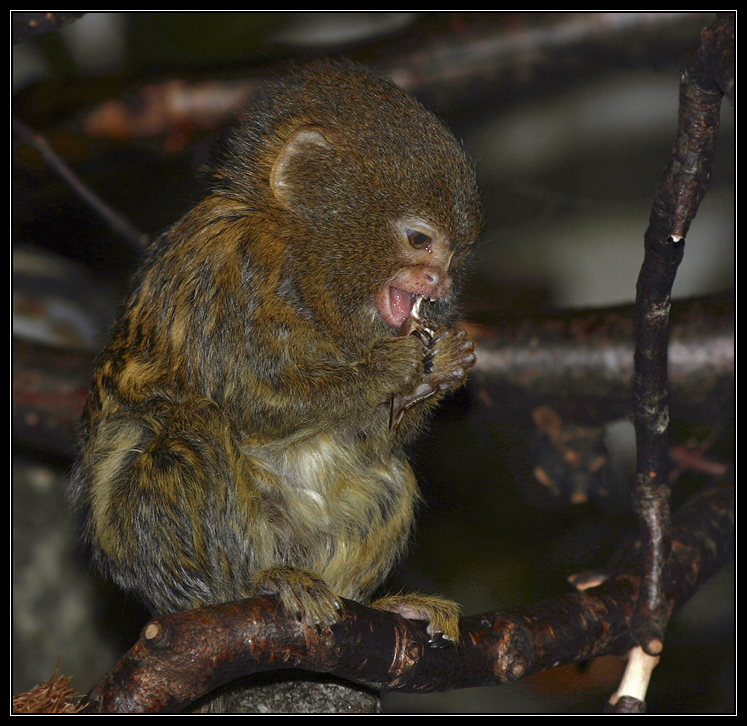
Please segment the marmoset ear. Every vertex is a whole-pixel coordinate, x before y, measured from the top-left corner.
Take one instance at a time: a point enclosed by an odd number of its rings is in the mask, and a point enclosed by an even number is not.
[[[335,151],[335,140],[339,132],[334,127],[314,124],[304,124],[296,129],[283,146],[273,166],[270,176],[270,185],[277,200],[288,209],[298,204],[303,205],[304,194],[303,189],[306,183],[317,185],[325,183],[325,172],[334,171],[329,167],[336,155],[329,153]]]

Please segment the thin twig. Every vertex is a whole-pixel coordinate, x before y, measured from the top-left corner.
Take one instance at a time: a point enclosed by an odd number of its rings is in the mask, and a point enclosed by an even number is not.
[[[618,689],[609,699],[609,712],[622,713],[640,713],[645,712],[645,698],[652,672],[659,661],[659,657],[646,654],[640,647],[636,646],[629,653],[625,672]]]
[[[97,195],[85,185],[61,157],[54,150],[44,136],[35,133],[17,118],[13,118],[13,130],[23,142],[32,146],[37,149],[53,171],[59,175],[89,206],[107,222],[113,231],[121,236],[131,244],[138,252],[142,252],[148,241],[147,235],[136,228],[124,217],[113,209]]]

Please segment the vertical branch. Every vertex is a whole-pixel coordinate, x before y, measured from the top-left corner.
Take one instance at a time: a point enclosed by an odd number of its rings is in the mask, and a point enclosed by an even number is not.
[[[700,50],[687,58],[683,66],[680,90],[679,127],[671,160],[657,187],[648,230],[645,235],[645,257],[637,284],[635,376],[633,402],[637,448],[637,473],[633,496],[644,548],[644,568],[637,613],[633,621],[633,637],[650,656],[661,653],[669,613],[664,593],[667,583],[667,563],[670,545],[669,518],[669,463],[667,433],[669,418],[667,374],[667,354],[671,292],[678,266],[683,256],[686,236],[710,178],[721,101],[724,93],[733,94],[734,25],[732,17],[724,17],[702,32]]]

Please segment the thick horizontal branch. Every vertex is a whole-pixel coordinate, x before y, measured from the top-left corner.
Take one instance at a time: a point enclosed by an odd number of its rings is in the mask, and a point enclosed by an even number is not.
[[[278,669],[296,669],[327,673],[380,690],[397,690],[422,693],[507,683],[544,670],[606,654],[624,654],[633,644],[628,631],[638,594],[638,552],[635,547],[618,558],[611,576],[601,585],[519,609],[466,617],[461,620],[462,640],[458,647],[431,649],[423,624],[344,600],[343,621],[329,628],[314,629],[285,615],[274,598],[265,597],[218,605],[154,619],[145,627],[139,641],[91,692],[88,713],[175,713],[200,696],[238,676]],[[672,586],[666,597],[675,612],[731,557],[733,550],[734,491],[732,486],[723,485],[702,492],[678,512],[673,530]]]
[[[399,84],[445,113],[466,108],[493,107],[520,94],[577,81],[580,73],[596,74],[607,69],[660,66],[666,63],[678,63],[702,27],[711,21],[715,15],[702,13],[590,12],[515,12],[447,13],[422,16],[406,34],[388,39],[381,49],[379,69],[393,77]],[[364,58],[377,57],[367,46]]]
[[[477,398],[495,411],[495,415],[509,420],[542,404],[549,405],[562,417],[582,423],[598,424],[623,418],[630,412],[634,373],[634,305],[601,310],[564,312],[504,319],[487,326],[470,326],[470,332],[476,343],[477,362],[470,384]],[[672,411],[675,416],[698,422],[722,422],[732,416],[735,399],[734,344],[734,300],[728,295],[674,302],[672,306],[669,369]]]
[[[373,65],[376,69],[445,114],[458,109],[463,119],[465,107],[489,109],[519,93],[576,80],[584,69],[594,73],[607,68],[677,63],[701,28],[715,16],[703,13],[460,13],[421,13],[409,26],[387,36],[343,46],[318,48],[264,48],[261,62],[222,69],[208,78],[204,72],[190,72],[181,65],[172,79],[155,78],[127,79],[130,100],[122,99],[121,79],[66,79],[64,83],[48,80],[17,96],[15,114],[48,135],[53,145],[68,149],[50,128],[69,113],[68,133],[77,124],[89,136],[119,141],[137,138],[165,138],[164,150],[182,151],[188,132],[212,129],[238,110],[264,75],[277,73],[277,66],[294,56],[341,55]],[[38,103],[39,93],[45,96],[45,104]],[[84,150],[81,139],[73,146]]]
[[[474,395],[502,418],[526,417],[537,405],[548,404],[564,417],[592,424],[618,419],[626,415],[630,405],[633,362],[633,306],[600,311],[517,318],[486,326],[469,326],[477,345],[477,364],[471,384]],[[715,297],[674,303],[670,363],[670,381],[674,414],[698,421],[722,421],[731,416],[734,406],[734,308],[732,296]],[[18,445],[64,456],[72,456],[78,423],[89,382],[94,358],[89,354],[55,349],[16,340],[13,345],[13,439]]]

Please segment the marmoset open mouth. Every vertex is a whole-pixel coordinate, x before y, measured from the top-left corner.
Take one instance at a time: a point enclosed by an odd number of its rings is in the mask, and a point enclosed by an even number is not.
[[[379,313],[386,323],[394,328],[399,329],[405,321],[412,316],[419,317],[419,310],[425,296],[419,294],[408,292],[392,286],[387,286],[377,295],[376,305]]]

